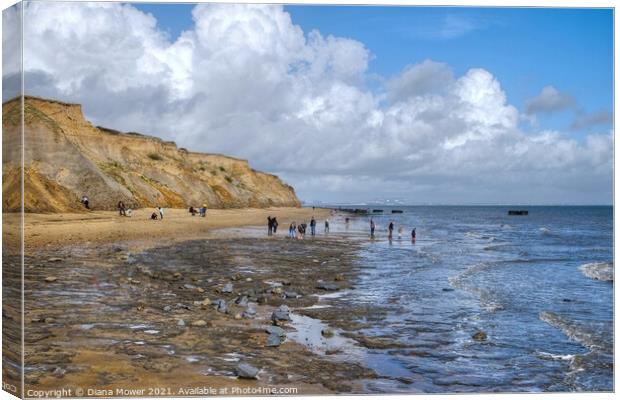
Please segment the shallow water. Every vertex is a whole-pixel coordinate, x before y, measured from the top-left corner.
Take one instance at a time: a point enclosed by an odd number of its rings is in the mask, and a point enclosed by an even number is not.
[[[331,219],[331,235],[344,235],[361,241],[360,262],[361,273],[353,291],[338,300],[340,307],[381,306],[386,316],[379,320],[366,319],[362,334],[390,338],[400,344],[396,349],[371,350],[367,364],[380,374],[393,379],[393,384],[369,385],[369,390],[386,391],[403,391],[403,380],[413,389],[436,392],[613,391],[613,281],[613,218],[613,207],[528,207],[529,216],[507,216],[508,207],[402,207],[404,214],[391,214],[388,207],[383,214],[372,215],[377,225],[376,240],[368,239],[370,216],[351,216],[348,225],[340,215]],[[392,219],[396,226],[393,241],[387,239],[387,226]],[[479,329],[488,335],[487,341],[477,342],[471,338]],[[417,241],[413,245],[409,235],[412,227],[417,228]],[[379,352],[382,365],[373,366],[373,359]],[[403,237],[398,239],[398,229],[403,226]]]

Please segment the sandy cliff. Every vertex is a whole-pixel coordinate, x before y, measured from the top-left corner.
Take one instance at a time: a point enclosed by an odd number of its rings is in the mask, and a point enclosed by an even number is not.
[[[299,202],[292,187],[284,183],[276,176],[253,170],[246,161],[221,155],[190,152],[157,138],[134,133],[124,133],[94,126],[84,118],[80,105],[26,96],[24,109],[25,129],[24,152],[24,207],[27,212],[64,212],[83,209],[79,201],[82,195],[88,196],[94,209],[114,209],[120,199],[133,208],[157,206],[176,207],[200,206],[204,203],[213,208],[265,207],[274,206],[300,206]],[[18,211],[20,207],[20,101],[16,99],[3,104],[3,212]]]

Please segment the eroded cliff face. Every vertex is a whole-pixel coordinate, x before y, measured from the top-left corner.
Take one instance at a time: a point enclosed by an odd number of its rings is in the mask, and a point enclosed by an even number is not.
[[[94,209],[115,209],[119,200],[133,208],[158,206],[180,208],[205,204],[212,208],[229,208],[283,206],[301,206],[293,188],[280,180],[277,176],[253,170],[246,161],[221,155],[190,152],[157,138],[134,133],[123,133],[94,126],[84,118],[80,105],[26,96],[24,103],[24,209],[29,212],[64,212],[81,210],[80,197],[87,195]],[[3,104],[3,212],[20,211],[20,101],[16,99]]]

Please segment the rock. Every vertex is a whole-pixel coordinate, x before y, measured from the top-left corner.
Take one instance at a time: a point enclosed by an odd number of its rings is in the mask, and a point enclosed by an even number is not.
[[[55,322],[55,319],[50,317],[47,317],[43,319],[43,322],[46,323],[50,324]]]
[[[134,278],[129,277],[128,279],[128,283],[136,285],[141,283],[140,282],[139,280],[132,279]]]
[[[49,283],[57,281],[58,278],[54,276],[49,276],[45,278],[45,282],[51,282]]]
[[[244,312],[242,313],[242,317],[244,318],[251,319],[255,317],[257,312],[253,305],[248,305],[248,306]]]
[[[198,321],[194,321],[190,324],[193,326],[198,327],[206,326],[207,324],[207,322],[203,320],[196,320]]]
[[[229,283],[225,285],[224,286],[221,290],[222,293],[232,293],[233,291],[233,287],[232,283]]]
[[[446,292],[450,292],[455,290],[452,288],[443,288],[442,291]]]
[[[282,288],[280,287],[275,287],[271,289],[271,293],[275,295],[279,295],[282,294]]]
[[[61,378],[65,375],[67,371],[64,369],[60,367],[56,367],[52,373],[53,376],[57,378]]]
[[[199,301],[194,301],[193,305],[198,306],[205,308],[211,305],[212,304],[210,299],[208,298],[203,299],[205,300]]]
[[[284,286],[289,286],[291,285],[291,281],[289,280],[281,280],[280,283]]]
[[[181,273],[179,272],[175,272],[173,275],[174,278],[179,278],[181,277]]]
[[[172,311],[171,310],[171,306],[168,305],[164,307],[163,310],[163,311],[168,312]]]
[[[237,320],[241,320],[242,318],[242,313],[237,313],[234,315],[234,319]]]
[[[196,289],[196,286],[195,286],[191,284],[185,284],[183,287],[186,289]]]
[[[216,306],[217,304],[216,310],[221,313],[227,313],[228,311],[226,301],[222,299],[220,299],[216,301]]]
[[[235,300],[235,303],[240,306],[243,307],[247,306],[248,302],[248,297],[244,295],[239,297]]]
[[[268,338],[267,337],[266,347],[278,347],[282,343],[282,339],[280,335],[273,333],[275,334],[270,334]]]
[[[244,363],[241,363],[237,365],[236,369],[236,373],[239,378],[248,379],[256,379],[257,375],[258,375],[259,371],[258,369],[248,364]]]
[[[567,298],[565,298],[561,301],[566,302],[572,302],[572,300]]]
[[[280,321],[287,321],[291,320],[290,315],[289,316],[290,311],[288,307],[286,305],[282,305],[277,309],[273,312],[271,318],[274,323],[278,323]]]
[[[257,301],[259,304],[263,304],[267,302],[267,300],[265,296],[263,295],[261,295],[257,297]]]
[[[298,293],[291,291],[285,291],[284,293],[284,297],[287,298],[297,298],[299,297]]]
[[[137,311],[143,311],[145,309],[145,305],[141,304],[139,304],[136,308]]]
[[[483,341],[487,340],[487,335],[485,332],[481,331],[477,331],[472,337],[474,340],[479,341]]]
[[[268,326],[265,331],[271,335],[275,334],[281,337],[286,337],[286,331],[280,327],[276,326]]]
[[[334,283],[319,281],[317,283],[315,287],[318,289],[329,291],[336,291],[340,289],[339,285],[338,285]]]
[[[56,257],[52,257],[47,260],[49,262],[60,262],[64,260],[61,258]]]
[[[197,287],[196,290],[198,293],[204,293],[205,291],[203,288]]]
[[[179,321],[178,319],[177,326],[184,326],[186,325],[184,320],[180,319]]]
[[[252,282],[253,279],[249,277],[247,279],[246,277],[246,282]]]
[[[342,281],[344,280],[344,276],[341,274],[337,274],[334,279],[336,281]]]
[[[323,337],[330,338],[334,336],[334,332],[329,329],[326,328],[321,331],[321,334]]]

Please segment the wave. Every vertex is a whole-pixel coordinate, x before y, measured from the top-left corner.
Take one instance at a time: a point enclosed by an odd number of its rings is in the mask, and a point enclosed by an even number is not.
[[[459,274],[455,276],[448,278],[449,283],[455,288],[466,290],[478,296],[480,301],[480,305],[489,312],[492,312],[504,310],[504,306],[497,300],[495,295],[491,291],[480,288],[469,282],[469,278],[487,269],[491,268],[493,264],[481,262],[477,264],[472,265]]]
[[[595,262],[581,265],[579,269],[586,277],[597,280],[614,282],[613,262]]]
[[[542,235],[546,235],[549,236],[553,234],[553,231],[550,229],[546,227],[541,227],[540,229],[539,227],[539,231]]]
[[[609,340],[613,340],[611,333],[606,329],[609,324],[602,322],[599,323],[591,321],[587,323],[578,323],[567,319],[552,312],[544,311],[539,314],[539,319],[560,330],[570,339],[580,344],[593,351],[601,350],[611,352],[614,345]]]
[[[481,233],[479,232],[469,231],[465,233],[465,236],[470,238],[483,240],[494,241],[497,239],[493,236],[488,234]]]

